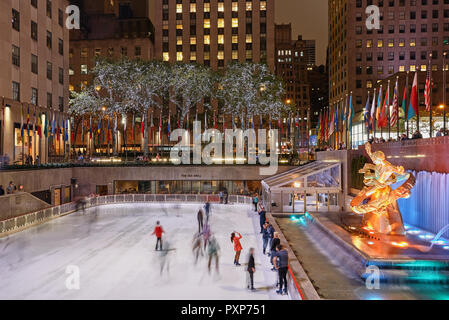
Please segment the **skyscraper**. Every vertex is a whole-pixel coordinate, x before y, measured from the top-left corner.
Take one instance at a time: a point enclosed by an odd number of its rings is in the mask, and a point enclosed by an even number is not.
[[[368,90],[372,92],[378,81],[389,77],[394,74],[419,71],[419,90],[423,91],[426,72],[430,53],[432,53],[431,67],[433,71],[442,70],[443,60],[443,51],[449,49],[449,0],[391,0],[387,1],[379,0],[329,0],[329,96],[331,105],[338,103],[345,98],[348,93],[353,92],[354,106],[357,114],[355,121],[361,120],[361,114]],[[368,16],[365,11],[370,4],[379,7],[379,29],[367,29],[366,22]]]
[[[196,62],[210,66],[214,69],[223,68],[227,61],[241,61],[266,62],[272,71],[274,68],[274,14],[275,0],[254,0],[250,1],[242,0],[152,0],[154,10],[153,14],[155,26],[155,55],[157,59],[173,62],[179,61],[188,62]]]

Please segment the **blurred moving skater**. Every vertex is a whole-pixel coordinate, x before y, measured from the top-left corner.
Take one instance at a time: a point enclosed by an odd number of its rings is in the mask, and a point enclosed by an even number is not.
[[[265,209],[261,204],[260,208],[259,212],[258,210],[260,226],[261,230],[260,233],[262,234],[264,229],[264,225],[266,221],[266,213]]]
[[[239,259],[242,249],[242,244],[241,246],[240,239],[242,238],[241,234],[235,231],[231,234],[231,242],[234,243],[234,251],[236,252],[235,256],[234,263],[236,266],[240,266]]]
[[[208,269],[210,274],[211,268],[212,260],[215,260],[215,264],[217,273],[219,273],[219,252],[220,248],[218,242],[215,237],[216,236],[212,236],[209,241],[208,250],[209,259],[208,260]]]
[[[198,226],[198,233],[202,233],[201,232],[203,228],[203,210],[201,209],[200,208],[197,214]]]
[[[211,206],[209,202],[206,202],[206,204],[204,206],[206,217],[206,224],[208,223],[210,214]]]
[[[160,249],[158,250],[162,250],[162,234],[165,233],[165,232],[160,224],[160,223],[158,220],[156,223],[156,226],[152,234],[152,235],[156,235],[156,239],[157,238],[155,250],[157,251],[158,249],[158,243]]]
[[[192,251],[195,257],[195,264],[197,263],[199,256],[199,255],[203,256],[202,243],[202,235],[199,233],[195,234],[194,236],[192,248]]]
[[[249,252],[248,265],[247,269],[249,277],[248,285],[247,288],[253,291],[255,290],[254,285],[254,279],[255,267],[254,252],[254,248],[250,248]]]

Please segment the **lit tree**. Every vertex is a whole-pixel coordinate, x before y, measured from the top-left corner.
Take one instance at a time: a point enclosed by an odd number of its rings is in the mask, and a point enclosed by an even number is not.
[[[171,67],[170,80],[170,100],[176,107],[181,114],[181,121],[183,121],[188,112],[199,103],[202,102],[205,97],[214,95],[213,93],[216,82],[216,75],[211,70],[211,69],[202,65],[179,63],[174,65]],[[205,104],[205,107],[210,107],[210,105]]]

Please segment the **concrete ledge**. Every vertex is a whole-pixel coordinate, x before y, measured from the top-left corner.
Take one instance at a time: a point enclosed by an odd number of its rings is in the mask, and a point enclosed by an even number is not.
[[[287,240],[281,231],[278,225],[273,217],[271,213],[267,213],[266,217],[280,235],[281,242],[286,244],[289,257],[289,261],[290,267],[293,273],[302,293],[304,300],[319,300],[321,299],[309,278],[300,263],[290,246]],[[295,297],[295,292],[290,292],[294,287],[296,290],[296,286],[292,278],[290,276],[288,280],[289,282],[289,294],[291,297]]]

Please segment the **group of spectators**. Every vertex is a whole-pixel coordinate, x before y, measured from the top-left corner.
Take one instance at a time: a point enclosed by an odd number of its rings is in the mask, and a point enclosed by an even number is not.
[[[12,194],[16,192],[17,188],[13,181],[10,181],[8,186],[6,187],[6,191],[3,186],[4,185],[0,185],[0,196],[2,196],[6,194]]]
[[[288,261],[289,263],[287,249],[285,245],[281,243],[279,233],[275,231],[274,227],[272,225],[266,218],[266,212],[264,207],[259,200],[258,195],[254,195],[253,202],[255,211],[258,212],[262,237],[263,245],[263,254],[268,256],[272,265],[272,271],[278,273],[276,287],[278,287],[276,293],[286,295],[287,294],[287,283]],[[252,275],[250,268],[250,263],[248,265],[248,272],[250,273],[251,285],[253,284]],[[249,262],[252,262],[251,257]]]

